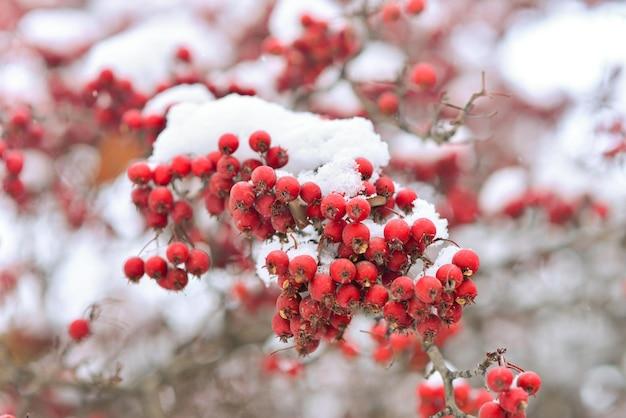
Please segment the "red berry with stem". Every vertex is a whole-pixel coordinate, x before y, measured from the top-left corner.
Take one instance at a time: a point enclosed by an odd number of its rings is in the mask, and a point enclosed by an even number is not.
[[[368,309],[378,311],[382,309],[389,299],[389,294],[386,288],[382,285],[378,284],[374,284],[366,291],[364,299],[364,304]]]
[[[135,282],[139,281],[144,274],[144,261],[140,257],[134,256],[127,259],[124,264],[123,268],[125,276],[131,281]]]
[[[278,146],[276,146],[268,149],[266,156],[266,162],[270,167],[275,168],[281,168],[288,163],[288,154],[286,150]]]
[[[282,275],[288,273],[289,263],[289,258],[286,252],[279,250],[272,250],[266,257],[266,263],[265,265],[269,273],[275,275]]]
[[[231,133],[227,133],[220,136],[218,140],[218,147],[221,152],[226,155],[229,155],[233,153],[238,149],[239,145],[239,140],[237,136]]]
[[[176,225],[180,225],[191,220],[193,217],[193,209],[189,203],[184,200],[180,200],[182,201],[175,202],[171,214],[172,220]]]
[[[90,335],[90,324],[88,320],[84,319],[76,319],[69,324],[68,329],[68,334],[74,341],[79,342],[83,340]]]
[[[399,276],[391,282],[390,289],[391,296],[394,300],[403,301],[408,300],[412,298],[414,294],[414,286],[413,281],[410,277],[406,276]]]
[[[379,274],[378,269],[375,264],[367,260],[363,260],[356,263],[356,275],[354,280],[363,286],[368,287],[372,284],[376,283]]]
[[[462,305],[469,304],[473,303],[478,294],[476,284],[470,279],[465,279],[457,288],[455,294],[457,303]]]
[[[399,104],[398,96],[392,92],[385,92],[379,96],[377,100],[377,105],[380,112],[386,115],[391,115],[397,112]]]
[[[153,179],[155,184],[161,186],[166,186],[172,181],[173,173],[171,167],[167,164],[160,164],[155,167],[153,174]]]
[[[280,316],[286,319],[290,319],[294,317],[299,315],[299,309],[301,298],[299,294],[293,294],[285,292],[282,292],[278,297],[276,301],[276,309]]]
[[[202,178],[207,178],[213,172],[215,168],[213,163],[208,157],[200,156],[193,159],[191,163],[191,171],[194,176]]]
[[[348,259],[340,258],[332,261],[330,265],[330,275],[332,279],[339,283],[349,283],[355,278],[357,270],[353,262]]]
[[[478,414],[478,418],[507,418],[507,413],[498,403],[493,401],[490,401],[483,404],[480,408]]]
[[[536,373],[532,371],[527,371],[518,375],[517,381],[516,383],[518,387],[524,390],[531,396],[536,394],[539,390],[541,386],[541,380],[540,376]]]
[[[467,276],[471,276],[478,271],[480,263],[478,255],[472,250],[468,249],[462,249],[457,251],[453,257],[452,263],[458,266],[463,272]]]
[[[159,256],[152,256],[146,260],[145,265],[145,272],[150,278],[158,279],[163,277],[167,274],[168,268],[167,262],[163,258]]]
[[[253,185],[256,192],[264,192],[269,190],[273,188],[276,183],[276,175],[274,169],[268,166],[259,166],[252,171],[251,176],[251,180]]]
[[[437,82],[437,75],[432,65],[428,63],[419,63],[414,66],[411,71],[410,75],[410,79],[412,83],[425,89],[429,89],[435,86]]]
[[[340,219],[335,221],[333,220],[329,221],[324,225],[323,234],[324,237],[331,242],[340,242],[342,239],[343,232],[347,224],[344,220]]]
[[[425,218],[420,218],[415,220],[411,228],[411,235],[416,242],[424,246],[428,246],[434,239],[436,235],[436,227],[433,222],[429,219]]]
[[[293,336],[290,329],[290,321],[282,317],[277,313],[272,317],[272,330],[281,340],[285,340]]]
[[[229,207],[231,211],[239,210],[240,211],[246,211],[250,210],[254,206],[256,199],[255,193],[252,185],[246,182],[241,181],[236,183],[231,189],[229,197]]]
[[[357,163],[357,168],[363,180],[368,180],[373,174],[374,168],[371,162],[367,159],[362,157],[359,157],[355,159],[356,165]]]
[[[415,284],[415,294],[418,299],[422,302],[428,304],[433,304],[438,301],[442,291],[442,285],[440,281],[434,277],[430,276],[422,276]]]
[[[388,344],[378,345],[372,354],[373,360],[380,364],[388,364],[392,360],[393,356],[393,352],[392,347]]]
[[[239,171],[240,167],[240,163],[238,159],[232,156],[228,155],[224,155],[218,160],[217,165],[217,172],[223,176],[227,178],[232,178],[236,176]]]
[[[336,193],[331,193],[323,198],[321,201],[321,208],[322,214],[325,218],[333,220],[337,220],[342,219],[346,212],[346,203],[344,199],[340,194]]]
[[[291,176],[285,176],[280,178],[276,181],[275,190],[275,194],[277,199],[282,202],[286,203],[290,202],[294,200],[299,196],[300,190],[300,185],[297,179]]]
[[[189,256],[189,249],[185,243],[181,242],[173,242],[169,244],[166,250],[166,254],[167,258],[172,264],[177,265],[186,262]]]
[[[352,223],[347,225],[343,228],[342,235],[342,240],[343,244],[352,249],[355,254],[364,254],[368,249],[370,238],[370,232],[368,227],[361,223]]]
[[[342,285],[337,291],[336,294],[336,302],[339,307],[345,309],[350,309],[360,301],[360,289],[353,284],[350,283]]]
[[[178,268],[169,269],[166,276],[157,280],[157,284],[161,287],[167,290],[175,291],[179,291],[184,289],[187,285],[189,280],[187,272],[185,270]]]
[[[346,205],[346,212],[351,221],[355,222],[359,222],[366,219],[370,215],[371,209],[370,205],[367,200],[361,197],[355,197],[348,201]]]
[[[263,163],[256,159],[248,159],[243,161],[241,165],[240,172],[239,171],[240,180],[247,181],[251,180],[251,175],[254,170],[259,167],[263,165]]]
[[[524,390],[520,388],[509,388],[511,389],[501,392],[498,398],[500,404],[502,408],[506,411],[511,414],[515,414],[520,413],[525,411],[527,406],[528,400],[528,393]]]
[[[327,274],[323,273],[316,273],[309,283],[308,287],[311,298],[319,302],[326,303],[328,300],[333,298],[336,286],[336,282]]]
[[[320,187],[316,184],[312,182],[307,182],[302,184],[300,191],[300,196],[305,203],[312,204],[320,202],[322,193]]]
[[[388,256],[387,245],[384,239],[380,237],[375,237],[370,239],[365,255],[366,259],[380,266],[381,266],[387,263]]]
[[[151,181],[153,177],[153,173],[147,163],[141,162],[134,163],[128,168],[127,173],[128,177],[133,183],[141,185],[145,184]]]
[[[410,235],[410,228],[408,224],[402,219],[393,219],[386,223],[384,230],[384,238],[388,245],[390,250],[394,251],[402,249],[404,245],[408,242]]]
[[[290,260],[288,269],[291,275],[296,283],[305,283],[311,280],[314,276],[317,271],[317,263],[315,259],[311,256],[307,255],[299,255]]]
[[[164,187],[155,187],[150,193],[148,197],[148,206],[151,211],[162,214],[167,214],[172,210],[174,202],[173,201],[173,196],[171,192],[168,188]]]
[[[167,226],[168,220],[167,214],[164,214],[151,211],[147,211],[149,212],[145,215],[146,223],[150,228],[157,229],[161,229]]]
[[[271,143],[271,136],[265,131],[260,130],[252,133],[249,138],[249,145],[252,150],[256,152],[263,153],[268,151],[270,147]]]
[[[211,260],[209,254],[202,250],[198,249],[193,249],[189,251],[189,255],[185,263],[186,270],[191,274],[195,276],[200,276],[205,273],[209,270],[211,264]]]
[[[384,306],[383,309],[383,313],[385,320],[389,323],[392,328],[405,328],[411,325],[413,321],[411,317],[407,314],[406,306],[401,302],[389,300]]]
[[[437,279],[441,282],[446,291],[453,290],[457,287],[463,282],[464,278],[463,274],[460,268],[453,264],[444,264],[437,270],[436,275]]]
[[[375,183],[374,185],[376,189],[376,193],[387,198],[392,197],[395,191],[395,186],[392,179],[386,176],[381,176]]]
[[[512,371],[506,367],[502,366],[491,368],[487,373],[485,378],[487,386],[490,390],[497,393],[502,392],[508,390],[511,386],[513,382],[514,376]]]
[[[442,326],[442,322],[440,318],[436,315],[430,313],[425,319],[420,322],[418,322],[417,329],[420,335],[424,337],[432,337],[437,335]]]

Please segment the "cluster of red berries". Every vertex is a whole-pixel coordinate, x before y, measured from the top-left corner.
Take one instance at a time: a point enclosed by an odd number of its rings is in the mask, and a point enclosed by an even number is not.
[[[462,412],[475,416],[482,406],[492,401],[494,397],[485,389],[473,389],[466,381],[457,381],[454,386],[454,398],[456,404]],[[446,407],[445,396],[445,392],[443,384],[436,384],[428,382],[422,382],[417,387],[416,394],[419,400],[418,413],[421,418],[428,418],[442,411]],[[446,418],[452,418],[452,416],[446,415]]]
[[[24,158],[22,152],[16,149],[8,149],[7,143],[0,138],[0,162],[4,167],[6,175],[5,176],[2,183],[4,192],[18,202],[23,201],[25,194],[25,189],[24,185],[18,176],[22,171],[24,164]]]
[[[155,279],[158,285],[166,290],[179,291],[183,289],[187,286],[190,274],[198,277],[206,273],[209,269],[211,265],[211,259],[208,253],[202,250],[195,248],[191,248],[183,242],[176,241],[169,244],[166,250],[166,256],[167,260],[162,257],[157,255],[149,257],[144,261],[140,256],[135,256],[128,258],[125,262],[123,267],[124,273],[128,280],[137,283],[145,274],[150,278]]]
[[[556,225],[562,225],[574,221],[576,217],[584,212],[592,213],[601,219],[606,219],[609,214],[607,205],[604,202],[597,200],[590,196],[584,196],[574,200],[568,200],[549,190],[529,189],[520,196],[508,202],[502,210],[503,214],[512,218],[519,218],[528,210],[532,208],[538,209],[544,212],[549,222]]]
[[[106,68],[101,71],[95,79],[87,83],[83,89],[83,99],[85,104],[94,110],[97,122],[102,125],[116,127],[118,126],[123,114],[128,110],[141,108],[147,102],[147,97],[136,90],[130,80],[117,77],[111,69]]]
[[[382,20],[386,23],[392,23],[398,21],[402,17],[403,11],[402,5],[398,2],[393,0],[387,2],[381,7],[380,12]],[[404,5],[404,12],[411,16],[419,14],[426,8],[426,0],[407,0]]]
[[[279,91],[283,91],[300,87],[313,85],[321,73],[332,64],[342,61],[356,52],[357,46],[352,32],[347,28],[336,31],[330,29],[327,21],[315,18],[305,13],[300,19],[303,30],[302,34],[289,45],[284,45],[275,38],[267,38],[264,43],[264,50],[268,53],[282,56],[287,64],[277,80],[277,87]]]
[[[498,366],[489,370],[486,375],[486,383],[488,388],[492,391],[497,394],[497,401],[491,401],[482,405],[479,411],[479,418],[525,418],[527,413],[525,413],[529,397],[535,395],[539,390],[541,386],[541,378],[537,373],[530,371],[523,371],[516,369],[519,373],[516,379],[511,368],[504,366]]]

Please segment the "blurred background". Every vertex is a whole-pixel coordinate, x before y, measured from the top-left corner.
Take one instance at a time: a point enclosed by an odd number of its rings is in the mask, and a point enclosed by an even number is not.
[[[623,1],[579,0],[429,0],[425,2],[364,0],[0,0],[0,128],[6,148],[23,156],[23,170],[0,163],[0,412],[32,417],[417,417],[421,400],[416,394],[427,360],[412,344],[396,348],[391,364],[375,360],[376,343],[368,332],[374,320],[356,317],[345,336],[351,347],[329,345],[302,359],[289,349],[270,356],[279,346],[270,327],[278,287],[264,287],[248,258],[246,243],[223,219],[200,215],[200,240],[213,256],[213,269],[180,293],[169,293],[146,281],[130,285],[121,273],[124,260],[154,238],[130,199],[131,185],[124,173],[130,161],[151,155],[152,143],[165,126],[168,107],[179,102],[202,102],[232,94],[255,95],[293,110],[315,112],[329,118],[367,116],[390,149],[389,175],[414,188],[449,220],[451,238],[480,254],[479,296],[442,348],[447,360],[458,369],[471,368],[496,347],[506,347],[508,359],[543,376],[543,389],[529,404],[528,417],[626,417],[626,78],[622,72],[626,59],[626,5]],[[417,62],[429,62],[438,77],[432,90],[407,89],[407,69]],[[78,317],[90,319],[91,337],[77,345],[67,336],[67,325]],[[118,82],[113,88],[102,87],[102,70],[110,70]],[[322,32],[312,32],[302,15],[324,23]],[[468,382],[481,388],[481,379]]]

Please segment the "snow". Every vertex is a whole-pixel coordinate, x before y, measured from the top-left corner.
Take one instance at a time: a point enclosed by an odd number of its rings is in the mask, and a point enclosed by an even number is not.
[[[290,112],[278,105],[270,103],[258,98],[233,94],[221,99],[203,104],[182,103],[174,106],[168,114],[167,128],[160,134],[154,146],[152,160],[156,162],[167,161],[179,154],[205,154],[217,148],[217,141],[222,134],[230,132],[238,135],[242,143],[234,155],[243,159],[256,157],[256,155],[246,144],[248,136],[253,132],[260,129],[267,131],[272,136],[272,145],[279,145],[289,152],[289,161],[284,170],[296,176],[304,172],[315,170],[321,170],[323,166],[332,162],[340,167],[342,160],[363,157],[368,158],[377,169],[386,165],[389,160],[387,146],[374,131],[371,121],[360,118],[337,120],[325,120],[314,114]],[[332,165],[324,170],[332,170]]]
[[[354,115],[360,113],[362,110],[362,105],[349,82],[344,81],[340,81],[329,89],[324,91],[320,91],[314,94],[312,98],[313,107],[322,111],[331,113],[333,112],[342,115]]]
[[[87,12],[78,9],[60,8],[58,9],[35,9],[23,16],[18,25],[18,30],[28,43],[42,50],[61,56],[70,56],[81,51],[99,38],[102,34],[97,20]]]
[[[214,98],[213,94],[203,84],[182,84],[168,89],[156,95],[147,102],[142,111],[143,115],[149,115],[156,114],[161,115],[165,114],[172,105],[182,102],[201,103],[213,100]]]
[[[392,81],[398,78],[405,63],[405,55],[402,50],[389,44],[381,42],[371,42],[347,65],[347,73],[349,78],[353,81],[359,82],[378,81]]]
[[[79,70],[79,77],[84,83],[94,78],[103,68],[112,68],[115,73],[132,81],[136,87],[145,92],[151,92],[159,83],[168,79],[173,65],[175,52],[178,47],[185,46],[190,49],[196,65],[201,68],[218,68],[228,65],[233,57],[233,50],[227,38],[218,31],[213,30],[198,18],[186,13],[179,12],[151,18],[127,30],[98,43],[88,52],[84,63]]]
[[[20,57],[2,62],[0,66],[0,101],[5,102],[10,105],[17,103],[23,103],[38,104],[43,103],[49,100],[49,95],[47,83],[44,76],[45,72],[44,67],[42,62],[31,57]]]
[[[218,72],[211,74],[210,79],[218,85],[228,85],[232,82],[242,87],[255,89],[257,95],[265,99],[280,100],[276,88],[276,80],[283,69],[285,64],[283,58],[270,55],[264,55],[257,60],[251,61],[242,61],[227,71],[222,73]]]
[[[523,195],[526,191],[528,187],[528,176],[525,169],[518,167],[509,167],[497,171],[491,174],[484,184],[480,192],[479,199],[479,204],[482,210],[488,213],[495,213],[499,212],[511,201]]]

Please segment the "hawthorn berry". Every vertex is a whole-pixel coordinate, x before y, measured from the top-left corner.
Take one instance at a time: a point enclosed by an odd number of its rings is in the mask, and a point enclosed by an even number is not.
[[[306,182],[301,185],[300,192],[300,196],[305,203],[310,204],[318,203],[321,199],[321,195],[322,195],[320,187],[316,184],[312,182]]]
[[[341,219],[337,220],[332,220],[324,224],[323,236],[331,242],[338,242],[342,241],[343,232],[347,224],[344,220]]]
[[[171,167],[167,164],[160,164],[155,167],[153,174],[153,179],[155,184],[159,186],[166,186],[172,181],[173,173]]]
[[[239,140],[237,136],[231,133],[227,133],[220,136],[218,140],[218,147],[220,151],[225,155],[229,155],[233,153],[238,149],[239,145]]]
[[[356,197],[349,200],[346,205],[346,212],[351,221],[355,222],[359,222],[366,219],[370,215],[371,209],[370,205],[367,200],[361,197]]]
[[[240,167],[240,163],[238,159],[232,156],[228,155],[224,155],[217,161],[217,172],[223,176],[231,179],[235,177],[239,171]]]
[[[158,279],[163,277],[167,274],[168,268],[167,262],[163,258],[159,256],[152,256],[146,260],[145,265],[145,272],[150,278]]]
[[[142,162],[136,162],[129,167],[127,171],[128,178],[134,183],[139,185],[143,185],[151,181],[153,176],[152,170],[150,168],[146,163]]]
[[[389,298],[389,294],[387,290],[383,285],[379,284],[374,284],[365,292],[364,303],[365,307],[369,309],[378,311],[382,309],[387,302]]]
[[[508,390],[511,386],[513,382],[514,376],[512,371],[506,367],[502,366],[491,368],[486,374],[486,383],[488,388],[494,392],[502,392]]]
[[[290,260],[288,267],[289,272],[297,284],[298,283],[305,283],[311,280],[314,276],[317,271],[317,264],[316,260],[312,257],[308,255],[299,255]]]
[[[385,319],[389,324],[392,329],[399,328],[401,329],[410,326],[412,322],[412,318],[408,314],[405,306],[402,302],[389,300],[383,307],[383,315]]]
[[[161,287],[167,290],[178,291],[182,290],[187,286],[188,282],[188,275],[186,271],[182,269],[178,268],[170,268],[165,277],[157,279],[157,284]]]
[[[388,256],[387,245],[384,239],[380,237],[371,238],[367,247],[365,254],[366,259],[374,263],[379,266],[386,264]]]
[[[516,414],[525,411],[528,401],[528,394],[524,389],[514,387],[500,393],[498,399],[501,407],[506,411],[511,414]]]
[[[321,207],[322,215],[326,218],[332,220],[339,220],[345,215],[346,211],[346,203],[344,199],[340,194],[336,193],[330,193],[330,194],[321,199]]]
[[[194,176],[202,178],[207,178],[214,170],[214,165],[212,161],[208,158],[203,156],[195,157],[191,162],[191,171]]]
[[[405,6],[405,10],[408,14],[415,15],[421,13],[425,8],[426,4],[426,0],[408,0]]]
[[[178,155],[173,158],[170,165],[172,172],[173,176],[180,178],[186,177],[191,171],[191,160],[188,156],[184,155]]]
[[[352,306],[357,304],[360,300],[360,291],[358,287],[351,283],[347,283],[339,287],[336,292],[336,303],[340,308],[347,309],[352,308]]]
[[[478,418],[506,418],[507,414],[505,410],[497,403],[493,401],[491,401],[483,404],[480,408],[478,414]]]
[[[322,273],[316,273],[309,283],[308,287],[311,298],[319,302],[326,303],[328,300],[333,298],[335,290],[336,282],[328,274]]]
[[[425,318],[417,324],[417,331],[424,337],[430,336],[434,336],[438,334],[441,328],[442,324],[441,319],[437,315],[431,314]]]
[[[389,344],[383,344],[376,347],[372,355],[374,360],[378,363],[383,364],[388,364],[393,357],[393,350]]]
[[[69,324],[68,329],[68,334],[74,341],[79,342],[85,339],[90,333],[90,324],[88,320],[84,319],[76,319]]]
[[[394,300],[401,301],[409,300],[413,297],[414,293],[414,285],[413,281],[410,277],[406,276],[399,276],[393,280],[390,286],[390,290],[391,296]]]
[[[372,176],[374,169],[374,168],[371,162],[367,159],[362,157],[359,157],[355,159],[356,165],[357,163],[357,168],[362,177],[363,180],[368,180]]]
[[[181,264],[186,262],[189,256],[190,251],[186,244],[179,242],[173,242],[168,245],[166,250],[166,254],[167,258],[172,264],[176,265]]]
[[[386,176],[380,176],[374,184],[377,194],[388,198],[392,197],[395,191],[395,186],[391,178]]]
[[[259,166],[252,171],[251,176],[251,180],[255,190],[258,194],[269,190],[273,188],[276,182],[276,175],[274,169],[268,166]]]
[[[171,213],[171,217],[174,224],[179,225],[191,220],[193,217],[193,209],[189,203],[185,200],[181,200],[174,203],[174,205]]]
[[[209,254],[202,250],[198,249],[191,249],[189,253],[188,257],[185,263],[186,270],[191,274],[195,276],[201,276],[209,270],[211,264],[211,260]]]
[[[435,86],[437,82],[437,75],[432,65],[428,63],[417,63],[412,69],[410,75],[410,80],[415,84],[423,88],[429,89]]]
[[[440,281],[434,277],[430,276],[421,276],[415,284],[415,294],[418,299],[422,302],[428,304],[432,304],[437,302],[441,294],[442,290],[442,285]]]
[[[286,340],[288,338],[292,337],[293,335],[290,328],[290,323],[287,319],[282,317],[278,312],[272,317],[272,329],[275,334],[282,340]]]
[[[271,143],[271,136],[265,131],[260,130],[252,133],[249,137],[249,145],[252,150],[256,152],[263,153],[267,152],[269,150]]]
[[[389,23],[397,21],[401,16],[401,10],[399,5],[394,2],[384,4],[381,11],[383,22]]]
[[[340,258],[332,261],[330,265],[330,275],[332,279],[339,283],[349,283],[355,278],[357,271],[356,267],[353,262],[348,259],[344,258]]]
[[[144,274],[144,261],[140,257],[134,256],[127,259],[124,264],[123,270],[126,277],[131,281],[135,282],[139,281]]]
[[[368,287],[376,282],[379,273],[377,268],[375,264],[371,262],[366,260],[362,260],[355,264],[356,270],[356,275],[354,280],[363,286]]]
[[[276,198],[280,201],[286,203],[295,200],[299,196],[300,190],[300,185],[298,181],[295,177],[289,176],[285,176],[280,178],[276,181],[275,190]]]
[[[398,96],[392,92],[385,92],[379,96],[377,100],[377,105],[379,109],[383,114],[387,115],[391,115],[397,112],[399,104]]]
[[[540,376],[536,373],[532,371],[525,371],[518,375],[516,383],[518,387],[524,390],[531,396],[536,394],[539,390],[541,386],[541,380]]]
[[[444,264],[437,270],[436,275],[437,279],[441,282],[445,290],[452,290],[459,286],[463,282],[464,278],[463,274],[460,268],[453,264]]]
[[[426,218],[420,218],[415,220],[411,228],[411,235],[416,242],[424,246],[428,246],[433,240],[436,235],[436,228],[433,222]]]
[[[457,287],[455,295],[457,303],[462,305],[469,304],[473,303],[478,293],[477,288],[474,282],[470,279],[466,279]]]
[[[151,211],[161,214],[167,214],[172,210],[174,202],[172,192],[168,188],[160,186],[161,187],[156,187],[151,190],[148,196],[148,206]]]
[[[352,223],[346,225],[343,229],[341,237],[343,244],[352,250],[355,254],[365,254],[368,249],[370,238],[370,232],[368,227],[361,223]]]
[[[410,228],[408,224],[402,219],[393,219],[386,223],[384,230],[384,237],[391,251],[401,250],[408,241],[410,236]]]
[[[288,155],[286,150],[279,146],[275,146],[268,149],[266,156],[266,161],[267,165],[275,169],[284,167],[288,162]]]
[[[417,194],[414,190],[407,188],[398,191],[395,196],[395,202],[398,207],[403,210],[407,212],[411,210],[413,206],[413,202],[417,199]]]
[[[469,249],[462,249],[457,251],[453,257],[452,262],[454,264],[460,268],[466,276],[471,276],[478,271],[480,263],[478,255],[473,251]]]

